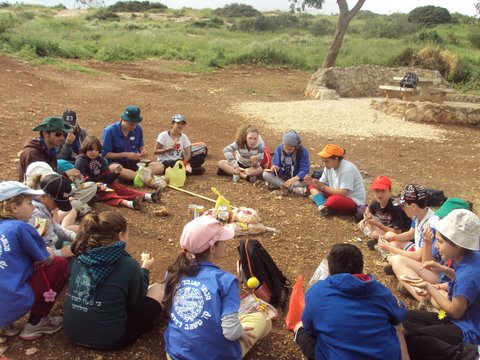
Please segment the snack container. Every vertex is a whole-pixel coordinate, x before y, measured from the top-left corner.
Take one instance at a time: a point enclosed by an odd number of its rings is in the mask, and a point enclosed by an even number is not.
[[[204,213],[205,209],[204,206],[198,205],[197,205],[194,211],[193,218],[196,218],[200,216]]]

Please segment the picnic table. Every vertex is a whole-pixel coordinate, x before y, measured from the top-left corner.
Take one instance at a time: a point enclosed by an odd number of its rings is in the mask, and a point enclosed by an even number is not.
[[[406,88],[395,85],[380,85],[379,88],[385,91],[387,101],[393,95],[400,93],[403,101],[428,101],[439,104],[443,103],[447,93],[452,93],[455,91],[448,87],[441,85],[440,79],[434,78],[425,78],[419,77],[416,88]],[[393,81],[399,83],[404,77],[393,77]]]

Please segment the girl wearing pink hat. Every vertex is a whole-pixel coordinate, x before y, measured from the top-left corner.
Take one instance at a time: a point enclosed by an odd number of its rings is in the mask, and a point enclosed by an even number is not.
[[[167,358],[175,360],[184,359],[241,359],[257,341],[266,336],[271,331],[271,323],[262,313],[252,313],[239,316],[240,297],[238,281],[234,275],[221,269],[214,264],[215,260],[223,257],[226,245],[225,241],[234,238],[234,229],[224,227],[217,219],[207,216],[202,216],[191,221],[184,227],[180,242],[182,251],[173,264],[169,266],[165,284],[165,292],[163,304],[170,318],[169,324],[164,335]]]

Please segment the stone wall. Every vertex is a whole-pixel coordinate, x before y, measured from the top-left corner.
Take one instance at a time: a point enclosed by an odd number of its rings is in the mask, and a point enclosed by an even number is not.
[[[398,82],[393,82],[393,77],[403,76],[406,72],[414,72],[420,77],[425,77],[437,79],[439,84],[447,84],[438,71],[404,67],[391,68],[374,65],[366,65],[364,66],[340,68],[333,67],[325,69],[320,69],[313,74],[309,82],[305,91],[305,96],[310,99],[331,99],[337,97],[379,97],[384,96],[384,91],[379,89],[379,85],[385,85],[387,84],[398,85]]]
[[[412,102],[397,100],[378,100],[374,99],[371,103],[371,108],[385,113],[389,115],[404,119],[405,121],[424,122],[442,123],[468,125],[480,125],[480,105],[476,104],[472,104],[472,106],[468,106],[444,103],[442,104],[437,104],[429,102]]]

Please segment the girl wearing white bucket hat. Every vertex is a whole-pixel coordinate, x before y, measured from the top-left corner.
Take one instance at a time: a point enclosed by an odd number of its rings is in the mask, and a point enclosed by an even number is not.
[[[424,290],[423,294],[427,297],[431,297],[445,313],[444,318],[436,313],[421,311],[409,311],[403,325],[406,331],[406,339],[411,359],[477,359],[477,347],[480,343],[480,277],[478,273],[480,265],[480,221],[477,215],[465,209],[458,209],[453,211],[444,218],[434,224],[437,239],[436,246],[444,260],[453,260],[456,265],[454,279],[448,283],[437,285],[431,284],[425,281],[414,285]],[[448,298],[440,293],[441,288],[448,290]]]

